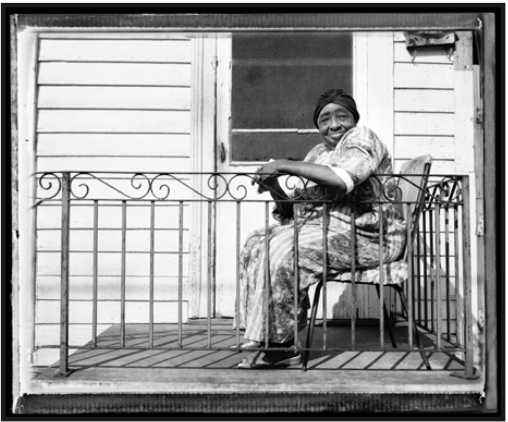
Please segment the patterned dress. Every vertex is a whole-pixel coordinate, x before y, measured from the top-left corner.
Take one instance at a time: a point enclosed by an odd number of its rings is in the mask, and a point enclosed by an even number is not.
[[[241,255],[242,265],[240,284],[240,314],[237,322],[245,329],[245,340],[264,341],[266,322],[265,315],[268,306],[269,341],[279,343],[290,341],[294,336],[295,310],[298,332],[306,327],[309,304],[307,292],[309,286],[321,280],[323,273],[323,231],[322,222],[323,206],[316,203],[307,203],[300,208],[296,217],[298,236],[298,285],[296,310],[294,302],[294,240],[295,220],[291,218],[284,219],[276,209],[273,216],[280,222],[269,227],[269,291],[266,295],[266,233],[264,228],[251,233],[248,237]],[[386,265],[400,258],[405,246],[406,225],[404,220],[391,204],[345,203],[354,198],[379,198],[380,186],[366,179],[371,175],[392,173],[391,157],[386,147],[371,130],[365,127],[354,127],[345,134],[333,150],[325,143],[319,144],[310,151],[304,161],[338,168],[347,171],[354,183],[354,189],[348,194],[341,197],[328,192],[326,198],[334,202],[327,207],[327,247],[328,277],[339,279],[343,273],[350,271],[352,259],[351,240],[351,212],[355,211],[355,256],[356,268],[378,267],[380,260],[380,252]],[[305,190],[301,184],[295,188],[295,198],[303,194],[305,199],[313,199],[313,191],[321,190],[309,181]],[[379,224],[381,218],[383,225],[383,247],[381,252]],[[386,176],[378,177],[383,182]],[[371,272],[379,273],[377,268]]]

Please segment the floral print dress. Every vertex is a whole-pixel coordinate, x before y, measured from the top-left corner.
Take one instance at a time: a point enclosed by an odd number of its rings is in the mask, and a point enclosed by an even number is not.
[[[323,274],[323,206],[317,203],[307,203],[300,207],[295,219],[282,217],[276,208],[274,215],[279,222],[269,227],[268,234],[264,228],[253,232],[248,237],[241,255],[240,296],[240,314],[236,322],[245,330],[245,340],[265,341],[265,330],[268,325],[269,342],[280,343],[292,340],[295,332],[295,313],[298,332],[306,327],[309,304],[307,292],[309,286],[320,281]],[[395,279],[404,280],[404,268],[399,268],[400,264],[389,266],[401,256],[405,246],[406,225],[404,220],[391,204],[382,205],[347,202],[355,198],[367,199],[379,197],[380,186],[366,179],[372,175],[392,174],[391,158],[386,147],[372,130],[365,127],[354,127],[345,134],[333,150],[325,143],[317,145],[309,152],[304,161],[338,168],[346,171],[353,180],[354,188],[350,193],[341,197],[328,193],[326,199],[334,201],[327,208],[327,247],[328,279],[339,279],[351,270],[353,255],[351,245],[351,213],[355,212],[355,268],[374,269],[361,273],[368,278],[377,276],[381,254],[384,264],[385,282],[393,282],[390,270],[395,268]],[[321,189],[310,181],[305,189],[300,185],[295,188],[295,198],[313,199],[313,193]],[[297,299],[295,308],[294,243],[295,220],[298,233],[298,274]],[[380,251],[380,219],[382,219],[383,247]],[[269,240],[267,258],[266,243],[267,235]],[[382,183],[388,176],[379,176]],[[270,277],[266,277],[268,263]],[[268,308],[268,322],[265,316]]]

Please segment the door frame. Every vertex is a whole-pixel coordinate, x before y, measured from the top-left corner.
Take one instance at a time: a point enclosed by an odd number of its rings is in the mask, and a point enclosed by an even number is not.
[[[393,114],[394,110],[393,99],[393,50],[394,32],[370,32],[353,32],[353,95],[358,105],[361,115],[360,124],[371,127],[383,140],[389,149],[393,152],[394,144]],[[231,99],[232,79],[231,75],[232,63],[232,33],[221,33],[217,38],[217,105],[216,148],[222,143],[225,150],[226,161],[217,163],[216,171],[221,172],[233,171],[238,172],[253,172],[261,164],[257,162],[233,162],[231,151]],[[227,279],[233,277],[235,273],[234,265],[229,262],[217,262],[215,268],[217,281],[215,298],[217,315],[222,315],[222,303],[228,304],[226,315],[230,317],[231,305],[227,298],[222,298],[222,282],[227,283]],[[378,317],[379,307],[376,294],[367,288],[359,289],[358,302],[361,310],[359,314],[360,318]],[[218,243],[219,256],[227,251],[229,257],[234,255],[231,247]],[[342,284],[332,285],[337,291],[329,297],[340,297],[344,289]],[[225,219],[219,210],[216,216],[217,227],[222,227],[221,222]],[[330,303],[329,310],[333,310],[333,303]],[[246,234],[242,229],[242,237]],[[376,64],[369,66],[369,62]],[[265,199],[269,199],[268,193]]]

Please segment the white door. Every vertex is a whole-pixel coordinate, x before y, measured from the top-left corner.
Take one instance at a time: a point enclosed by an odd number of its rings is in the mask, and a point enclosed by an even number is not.
[[[217,168],[219,172],[254,173],[258,166],[269,159],[286,158],[302,160],[311,147],[322,141],[311,120],[315,102],[320,94],[328,89],[342,87],[353,92],[353,34],[268,34],[232,34],[218,37],[217,52],[218,63],[217,70]],[[254,230],[275,222],[271,214],[273,206],[269,194],[257,194],[248,177],[237,177],[229,188],[232,194],[257,202],[241,202],[240,210],[235,201],[219,203],[217,207],[216,271],[216,316],[229,317],[234,316],[237,293],[238,257],[247,235]],[[336,285],[330,296],[335,299],[329,308],[335,317],[342,315],[347,316],[348,310],[333,306],[343,292],[343,286]]]

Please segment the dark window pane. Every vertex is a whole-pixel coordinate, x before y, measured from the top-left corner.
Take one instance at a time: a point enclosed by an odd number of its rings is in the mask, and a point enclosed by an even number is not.
[[[316,102],[320,94],[331,88],[342,88],[351,93],[352,89],[352,33],[316,33],[312,32],[296,33],[237,33],[233,33],[232,110],[232,129],[271,128],[313,128],[312,114]]]
[[[319,134],[273,133],[233,133],[232,161],[244,161],[248,162],[257,161],[267,161],[270,159],[286,159],[302,161],[310,150],[316,145],[323,141]]]

